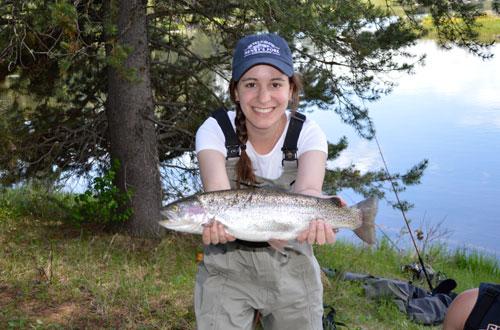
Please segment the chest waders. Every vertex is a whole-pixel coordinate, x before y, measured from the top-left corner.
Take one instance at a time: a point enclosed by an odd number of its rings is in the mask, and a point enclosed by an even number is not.
[[[310,244],[291,241],[285,246],[284,251],[277,251],[269,246],[267,242],[250,242],[239,240],[227,244],[209,245],[204,247],[204,261],[199,263],[195,289],[195,311],[198,330],[210,330],[252,329],[255,309],[263,315],[261,322],[265,330],[291,329],[316,330],[322,329],[323,306],[322,302],[323,290],[320,277],[320,269]],[[306,116],[296,113],[291,116],[283,147],[282,174],[275,180],[257,177],[258,187],[290,191],[295,181],[297,170],[297,141]],[[212,115],[218,122],[225,136],[225,145],[227,150],[226,169],[232,189],[236,188],[236,167],[240,153],[240,144],[225,109],[219,109]]]

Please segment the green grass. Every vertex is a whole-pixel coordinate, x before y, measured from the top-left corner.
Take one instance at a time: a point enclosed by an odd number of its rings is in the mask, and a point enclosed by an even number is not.
[[[483,42],[487,42],[498,41],[500,38],[500,16],[496,15],[490,15],[488,14],[478,18],[477,21],[479,23],[479,27],[475,30],[478,32],[478,39]],[[430,31],[426,36],[427,39],[436,39],[437,35],[430,18],[426,17],[423,21],[423,26]]]
[[[478,34],[478,39],[483,42],[487,42],[498,41],[500,38],[500,16],[491,12],[491,1],[485,1],[483,9],[485,12],[485,16],[480,17],[476,20],[480,25],[477,29]],[[423,26],[429,30],[429,32],[425,38],[430,39],[436,39],[437,35],[433,26],[430,18],[426,17],[423,21]],[[395,14],[399,16],[405,16],[402,8],[398,6],[394,5],[394,2],[388,1],[389,5],[393,8]],[[387,0],[370,0],[373,5],[385,8],[387,5]]]
[[[116,329],[194,329],[193,292],[196,268],[195,256],[201,247],[199,236],[172,234],[160,240],[132,238],[125,235],[108,233],[84,227],[78,228],[59,222],[51,216],[48,220],[33,214],[19,196],[14,199],[14,191],[7,199],[3,193],[3,204],[0,208],[0,329],[79,329],[83,328]],[[324,277],[324,302],[336,308],[338,320],[346,323],[350,329],[438,329],[418,325],[408,320],[390,300],[372,301],[365,297],[361,283]],[[376,248],[367,249],[345,242],[338,242],[332,246],[315,247],[320,265],[338,270],[371,274],[377,276],[407,280],[409,275],[401,272],[401,266],[416,260],[410,253],[399,254],[383,240]],[[478,253],[469,254],[461,250],[451,253],[438,249],[433,252],[432,267],[457,280],[460,291],[476,286],[483,281],[497,281],[500,275],[497,262]],[[20,209],[18,202],[27,207]],[[423,287],[425,283],[416,283]]]
[[[93,231],[85,228],[78,228],[30,216],[19,216],[18,211],[0,207],[0,329],[22,329],[115,328],[143,328],[190,329],[194,318],[192,310],[192,292],[195,270],[194,253],[200,242],[194,237],[170,236],[161,240],[131,238],[127,236]]]
[[[374,302],[366,298],[359,283],[335,279],[329,281],[329,285],[325,285],[325,302],[333,305],[337,309],[339,320],[356,329],[439,329],[441,327],[427,327],[415,324],[404,317],[392,302],[388,301]],[[375,275],[373,276],[405,280],[412,280],[411,274],[402,272],[402,266],[415,262],[417,258],[411,253],[399,253],[389,246],[386,242],[382,241],[376,248],[366,249],[344,242],[338,242],[332,247],[328,246],[316,247],[316,254],[321,266],[335,268],[340,272],[344,271]],[[481,282],[497,282],[500,275],[500,269],[495,259],[476,253],[468,254],[462,250],[451,253],[442,248],[438,252],[433,251],[433,260],[430,264],[434,270],[444,273],[446,277],[455,279],[458,284],[457,293],[476,286]],[[415,280],[414,284],[428,290],[427,284],[422,280]]]

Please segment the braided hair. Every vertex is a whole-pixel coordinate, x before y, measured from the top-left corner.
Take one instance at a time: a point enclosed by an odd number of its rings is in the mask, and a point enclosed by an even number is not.
[[[236,114],[235,122],[236,132],[240,145],[241,152],[239,160],[237,164],[236,172],[237,178],[237,187],[239,188],[241,183],[248,185],[253,185],[257,183],[251,160],[250,159],[246,151],[246,144],[248,140],[248,136],[246,124],[246,118],[239,103],[236,99],[236,95],[235,91],[237,87],[238,82],[231,79],[229,86],[229,90],[231,99],[235,104]],[[289,77],[289,82],[292,89],[292,96],[289,103],[290,110],[293,112],[297,111],[300,100],[300,93],[302,90],[302,84],[300,76],[296,73],[291,77]]]

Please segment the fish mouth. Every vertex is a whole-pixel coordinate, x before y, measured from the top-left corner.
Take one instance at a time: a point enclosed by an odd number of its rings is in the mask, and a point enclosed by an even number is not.
[[[163,218],[171,221],[177,218],[176,213],[172,211],[168,210],[164,210],[160,212]],[[167,220],[162,220],[165,221]]]
[[[171,222],[171,221],[166,220],[162,220],[158,222],[161,226],[168,228],[170,228]]]
[[[166,210],[164,210],[160,212],[163,219],[159,221],[159,224],[164,227],[169,228],[174,228],[179,226],[183,224],[180,222],[178,217],[175,212],[170,211]]]
[[[186,225],[184,223],[170,220],[166,219],[168,220],[162,220],[158,222],[160,225],[168,229],[174,229],[184,226],[182,225]]]

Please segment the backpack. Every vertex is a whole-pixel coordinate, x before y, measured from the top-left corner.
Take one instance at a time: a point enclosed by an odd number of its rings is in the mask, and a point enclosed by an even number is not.
[[[478,298],[464,326],[464,330],[491,329],[500,329],[500,284],[485,283],[481,283],[479,287],[479,293]]]

